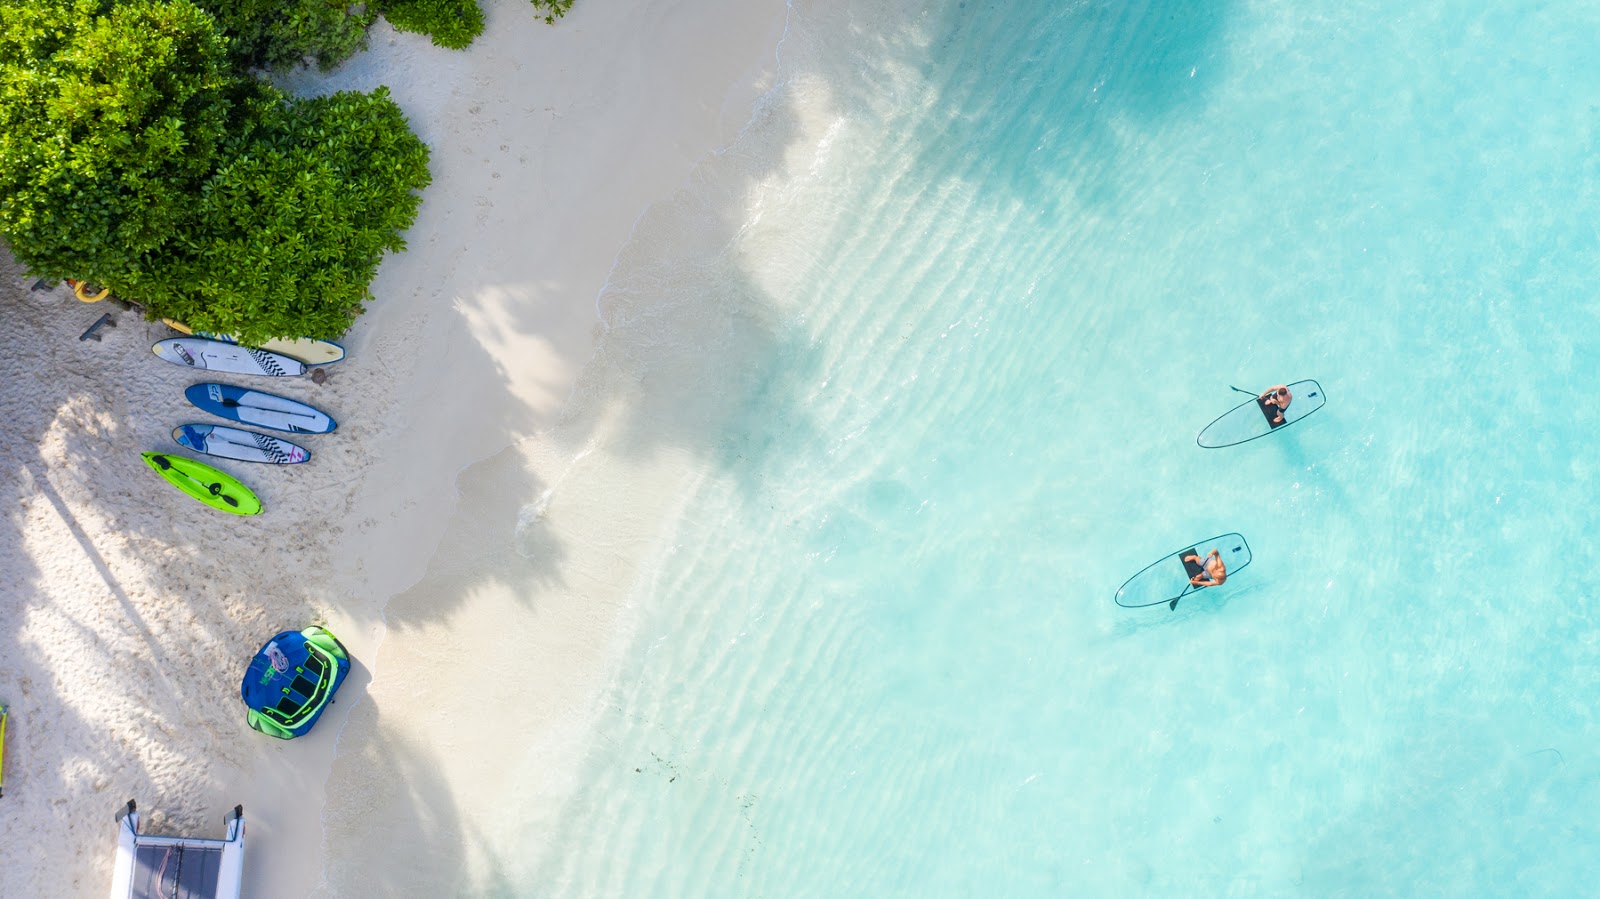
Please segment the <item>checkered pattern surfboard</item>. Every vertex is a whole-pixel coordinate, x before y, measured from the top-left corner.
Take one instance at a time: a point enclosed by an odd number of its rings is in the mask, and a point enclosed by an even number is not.
[[[182,446],[209,455],[243,461],[282,465],[303,463],[309,459],[310,453],[298,445],[279,438],[251,431],[228,427],[198,424],[186,424],[174,429],[172,438]]]
[[[260,375],[272,377],[290,377],[306,374],[307,368],[303,362],[280,354],[202,338],[183,337],[158,341],[152,348],[155,355],[168,362],[208,371]]]

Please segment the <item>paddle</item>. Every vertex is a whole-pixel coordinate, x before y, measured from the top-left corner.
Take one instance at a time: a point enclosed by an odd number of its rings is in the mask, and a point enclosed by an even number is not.
[[[179,471],[172,467],[170,461],[161,455],[155,455],[151,457],[163,471],[172,471],[185,478],[191,482],[204,488],[210,495],[219,497],[231,506],[238,507],[238,500],[221,492],[224,486],[219,483],[205,484],[185,472]]]
[[[1192,593],[1196,593],[1200,589],[1205,589],[1203,587],[1192,584],[1186,586],[1179,596],[1172,598],[1168,603],[1169,610],[1175,610],[1180,600],[1186,598]]]
[[[1229,385],[1231,389],[1250,396],[1259,398],[1260,393],[1244,390],[1232,385]]]

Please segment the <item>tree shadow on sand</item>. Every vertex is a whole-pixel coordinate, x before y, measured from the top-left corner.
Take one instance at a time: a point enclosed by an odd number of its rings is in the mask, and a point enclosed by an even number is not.
[[[334,599],[308,584],[303,571],[327,565],[316,536],[320,510],[284,500],[298,489],[325,491],[342,479],[338,471],[285,472],[229,466],[262,496],[268,512],[251,520],[217,513],[180,494],[142,463],[140,451],[176,449],[169,430],[193,412],[181,398],[191,374],[151,358],[149,345],[169,332],[127,310],[79,304],[64,288],[33,293],[10,255],[0,253],[0,289],[9,295],[10,327],[0,339],[0,413],[8,424],[0,451],[0,502],[8,511],[0,555],[4,589],[0,601],[0,697],[10,708],[6,748],[6,797],[0,808],[0,869],[18,883],[59,883],[63,872],[49,867],[64,857],[84,860],[73,881],[100,885],[110,878],[113,814],[131,797],[141,802],[148,831],[217,836],[221,814],[237,803],[258,806],[231,785],[263,748],[244,722],[238,679],[250,657],[272,633],[318,620]],[[97,343],[76,338],[106,310],[116,319]]]
[[[487,841],[466,830],[451,786],[441,776],[442,767],[425,756],[440,746],[419,747],[420,728],[437,729],[437,717],[414,709],[382,709],[366,698],[350,714],[330,779],[326,810],[327,888],[316,895],[391,897],[431,895],[463,895],[469,881],[467,854],[479,851]],[[371,803],[372,794],[397,790],[404,793],[403,814],[386,814]],[[498,880],[499,861],[491,857],[476,859],[490,883]]]

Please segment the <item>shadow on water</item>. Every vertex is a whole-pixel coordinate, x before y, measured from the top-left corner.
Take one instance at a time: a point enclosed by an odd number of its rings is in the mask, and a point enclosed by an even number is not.
[[[1181,599],[1176,608],[1157,606],[1141,609],[1114,609],[1118,616],[1112,627],[1112,633],[1116,638],[1131,637],[1145,632],[1184,624],[1198,618],[1223,614],[1233,605],[1272,594],[1260,583],[1236,583],[1231,576],[1228,584],[1189,594]],[[1238,576],[1238,581],[1245,581],[1254,571],[1254,563],[1251,568]]]
[[[741,268],[735,247],[745,225],[742,197],[766,177],[781,174],[782,148],[809,149],[802,114],[791,97],[781,94],[767,106],[758,129],[762,147],[734,154],[747,164],[741,187],[693,187],[671,205],[651,210],[623,255],[602,306],[609,326],[593,368],[612,375],[626,406],[619,451],[634,458],[685,450],[714,463],[752,498],[794,453],[813,451],[820,441],[819,426],[805,414],[810,396],[828,375],[818,346],[782,321],[783,297],[769,296],[756,275]],[[1039,81],[1061,96],[1083,90],[1082,127],[1064,132],[1044,114],[1012,108],[1016,121],[987,118],[995,98],[962,81],[936,86],[939,104],[956,121],[938,144],[902,148],[916,157],[914,179],[971,178],[975,148],[993,148],[995,129],[1015,128],[1024,153],[1048,138],[1065,145],[1069,154],[1090,157],[1113,137],[1091,89],[1100,80],[1116,81],[1103,103],[1142,121],[1186,109],[1206,80],[1170,77],[1166,70],[1209,50],[1224,17],[1215,7],[1194,3],[1147,6],[1140,15],[1094,5],[1087,27],[1071,12],[1052,12],[1049,4],[1037,5],[1050,26],[1027,33],[1041,45],[1029,51],[1042,56],[1047,43],[1067,31],[1095,61],[1054,83],[1041,68]],[[1058,159],[1038,166],[985,166],[979,189],[1000,201],[1052,202],[1059,189],[1044,173],[1061,169]],[[859,116],[882,105],[881,82],[871,75],[842,79],[821,71],[830,81],[837,107]],[[1144,628],[1222,611],[1261,588],[1244,586],[1237,594],[1191,599],[1173,613],[1152,611]],[[921,36],[904,26],[875,37],[881,46],[861,54],[868,60],[918,56]],[[678,219],[716,223],[691,254],[664,236]],[[904,505],[910,495],[902,485],[887,481],[861,487],[864,507]],[[818,210],[834,239],[820,242],[844,250],[838,236],[859,227],[850,210]],[[1002,45],[962,70],[990,71],[1017,48]],[[970,40],[960,29],[981,18],[969,14],[933,43],[936,48]],[[867,542],[884,536],[865,516],[848,523]],[[1102,195],[1116,195],[1115,167],[1094,174],[1105,182]],[[796,263],[817,276],[836,260],[825,258]],[[593,430],[577,428],[570,440],[576,448]],[[1155,59],[1162,71],[1139,75]]]
[[[350,475],[372,461],[330,439],[314,448],[329,463],[304,472],[249,472],[270,511],[255,522],[199,513],[140,466],[138,451],[166,446],[187,373],[148,363],[148,338],[163,336],[129,312],[101,344],[74,344],[63,320],[95,317],[76,306],[19,307],[0,369],[10,383],[5,465],[14,474],[0,494],[18,536],[50,517],[99,582],[85,595],[106,596],[83,607],[62,605],[57,571],[19,548],[4,575],[8,596],[0,611],[0,698],[12,703],[6,799],[0,817],[0,868],[45,883],[28,848],[43,840],[72,845],[78,858],[102,858],[107,833],[53,813],[58,800],[114,810],[129,794],[148,794],[177,828],[210,833],[217,811],[234,803],[211,787],[254,757],[236,700],[238,667],[275,630],[317,619],[334,598],[310,589],[296,573],[250,564],[267,546],[327,566],[325,544],[338,537],[319,498],[350,496]],[[589,371],[624,424],[612,448],[634,459],[685,451],[719,465],[754,493],[782,454],[817,445],[818,436],[802,410],[823,365],[815,345],[774,311],[783,308],[739,258],[747,195],[784,166],[784,150],[811,142],[797,109],[781,97],[764,110],[760,146],[734,151],[743,168],[735,182],[702,192],[700,182],[648,216],[627,248],[603,306],[608,329]],[[931,44],[971,58],[935,90],[949,125],[938,143],[900,148],[915,157],[918,179],[974,178],[985,193],[1029,203],[1059,203],[1061,154],[1085,164],[1065,166],[1078,191],[1111,202],[1123,193],[1115,166],[1088,165],[1123,138],[1114,125],[1176,115],[1201,100],[1216,33],[1226,15],[1214,4],[1038,6],[1041,27],[1003,36],[972,33],[1017,18],[970,1],[956,7]],[[419,811],[410,821],[357,822],[361,796],[335,796],[356,839],[412,848],[407,861],[358,894],[406,895],[407,864],[426,865],[430,882],[465,882],[469,845],[451,789],[407,746],[403,723],[362,700],[351,710],[352,723],[370,716],[375,739],[347,746],[337,765],[361,765],[410,790]],[[396,626],[425,624],[447,616],[504,561],[559,590],[568,550],[532,509],[553,485],[512,458],[494,461],[519,488],[495,492],[488,478],[461,487],[480,515],[442,545],[438,560],[459,559],[466,584],[433,604],[396,606]],[[435,189],[449,185],[483,215],[495,196],[531,196],[544,172],[486,152],[487,158],[446,163]],[[134,724],[110,727],[75,690],[137,657],[175,667],[182,656],[194,668],[184,677],[131,678],[114,686],[140,713]],[[516,433],[536,416],[513,396],[512,375],[490,361],[460,364],[461,390],[490,392],[506,415],[492,429]],[[1023,86],[1043,96],[1001,112],[973,74],[1059,59],[1058,41],[1071,41],[1077,68],[1033,65]],[[486,285],[539,282],[524,260],[506,259],[442,274],[444,295],[467,296]],[[101,495],[123,495],[148,492],[150,509],[115,520],[116,547],[97,546],[78,521]],[[434,193],[424,203],[418,230],[448,238],[475,211]],[[853,111],[879,107],[878,83],[821,72],[836,92],[836,107]],[[54,628],[98,633],[95,652],[69,661],[40,639]],[[62,367],[65,352],[80,369],[120,366],[130,374],[122,389],[108,390],[101,379],[45,378]],[[639,239],[684,214],[696,223],[696,245],[673,247]],[[909,58],[928,51],[907,29],[880,34],[886,57]],[[1014,159],[974,169],[976,150],[993,147],[995,130],[1014,134]],[[64,766],[28,764],[41,742],[78,747],[82,760]],[[537,336],[546,310],[514,307],[505,328]],[[600,420],[578,417],[560,436],[574,452],[593,437]],[[340,381],[359,382],[363,364],[353,358],[321,394],[337,414]],[[70,449],[65,467],[39,450],[65,428]],[[537,209],[493,213],[508,228]],[[824,226],[837,234],[852,226],[846,209]],[[373,346],[368,375],[384,365],[386,350]],[[498,863],[472,866],[503,885]],[[418,245],[411,267],[439,256]],[[831,263],[818,258],[799,263],[815,273]],[[177,771],[169,757],[204,760]],[[249,530],[249,541],[220,539]]]
[[[931,39],[897,20],[894,28],[865,38],[872,43],[851,57],[865,69],[843,79],[831,72],[790,72],[791,76],[820,74],[828,79],[835,112],[879,121],[862,127],[884,133],[890,156],[909,155],[912,180],[932,185],[951,178],[975,181],[986,202],[1061,203],[1064,185],[1049,176],[1067,170],[1077,191],[1093,180],[1095,193],[1111,198],[1120,192],[1116,166],[1075,171],[1058,154],[1091,159],[1113,155],[1111,120],[1149,122],[1194,108],[1212,79],[1191,76],[1189,71],[1217,54],[1216,39],[1226,20],[1225,10],[1200,2],[1160,2],[1131,8],[1116,4],[1026,5],[1038,28],[1016,28],[1025,15],[1015,10],[983,12],[996,4],[956,3]],[[644,259],[661,248],[637,240],[625,253],[605,302],[610,326],[601,355],[633,384],[629,452],[652,455],[665,445],[702,452],[754,492],[792,454],[815,451],[824,438],[802,410],[827,377],[818,347],[781,312],[785,298],[769,296],[736,256],[747,213],[744,201],[769,176],[784,174],[782,148],[801,147],[810,139],[792,95],[766,106],[758,145],[734,153],[746,167],[741,185],[710,190],[692,185],[675,208],[657,208],[640,224],[640,233],[672,229],[674,217],[718,223],[701,242],[720,249],[708,259]],[[905,133],[899,107],[884,108],[885,83],[894,83],[893,61],[928,59],[930,42],[946,81],[917,86],[930,91],[942,126],[935,141]],[[890,218],[862,226],[851,209],[817,210],[828,232],[819,244],[851,254],[851,235],[874,230],[894,231],[903,224]],[[692,315],[672,302],[643,308],[662,274],[695,291]],[[1017,87],[1027,102],[994,94],[992,72],[1035,64]],[[1012,156],[996,160],[996,131],[1016,136],[1002,145]],[[821,257],[805,267],[820,277],[836,260]],[[1081,61],[1068,72],[1045,63],[1065,58]],[[945,51],[962,54],[971,64],[950,67]],[[1063,40],[1076,48],[1064,57],[1058,47]]]
[[[702,168],[685,190],[645,212],[623,250],[600,302],[606,330],[583,374],[573,411],[553,436],[572,454],[582,452],[605,422],[622,421],[605,448],[637,461],[685,450],[712,463],[753,495],[796,453],[813,452],[827,439],[802,410],[827,374],[819,347],[754,273],[742,255],[750,201],[768,180],[787,176],[785,152],[821,139],[807,128],[795,98],[779,89],[740,144]],[[931,37],[897,19],[856,57],[867,69],[844,79],[829,71],[789,71],[788,77],[821,75],[829,82],[835,114],[881,116],[884,131],[904,110],[885,107],[881,93],[891,60],[926,59],[930,46],[961,54],[970,64],[940,67],[947,80],[931,85],[936,109],[950,121],[937,141],[904,142],[892,149],[911,156],[916,180],[975,179],[989,201],[1057,202],[1064,188],[1048,175],[1067,169],[1075,180],[1103,182],[1095,191],[1110,197],[1118,192],[1115,166],[1071,173],[1059,153],[1087,159],[1110,153],[1113,121],[1147,122],[1183,112],[1201,101],[1208,79],[1189,72],[1216,55],[1215,40],[1227,17],[1216,5],[1184,2],[1029,7],[1039,27],[1016,29],[1020,11],[970,2],[953,4]],[[566,553],[538,518],[537,507],[553,485],[528,467],[512,476],[513,495],[484,497],[483,522],[446,539],[459,548],[482,545],[498,558],[519,551],[515,564],[539,584],[559,587]],[[847,253],[845,236],[860,226],[849,209],[819,209],[813,223],[830,234],[818,243]],[[1031,65],[1018,90],[1029,93],[1028,102],[998,102],[990,79],[975,80],[972,74]],[[472,275],[478,284],[510,284],[538,280],[519,259],[496,259]],[[447,614],[464,590],[426,604],[391,608],[392,624],[409,626]],[[538,335],[546,312],[531,303],[508,307],[506,326],[523,335]],[[536,193],[530,170],[498,169],[493,189],[507,197]],[[471,379],[483,389],[506,391],[511,374],[486,361]],[[1016,135],[1005,144],[1018,159],[993,160],[996,130]],[[832,259],[798,260],[807,271],[824,272]],[[505,429],[514,432],[523,408],[512,402]],[[477,565],[476,585],[494,579],[493,565]],[[1079,61],[1067,71],[1046,63],[1062,59]],[[461,568],[440,552],[435,563]]]
[[[1152,0],[1140,3],[1093,2],[1053,4],[1016,0],[954,2],[934,39],[928,65],[942,74],[936,103],[948,120],[942,139],[917,150],[920,171],[981,178],[984,189],[1002,193],[1020,203],[1054,209],[1069,197],[1107,207],[1138,191],[1138,185],[1128,183],[1116,161],[1122,151],[1171,119],[1198,115],[1210,87],[1223,79],[1228,61],[1219,40],[1232,4],[1187,0]],[[996,94],[996,72],[1005,72],[1008,91]],[[1012,102],[1012,92],[1027,95],[1026,103]],[[956,67],[947,63],[953,53],[965,61]],[[1011,136],[1001,149],[995,133]]]
[[[1360,801],[1338,804],[1321,832],[1306,841],[1297,892],[1307,895],[1346,896],[1479,895],[1579,895],[1588,893],[1594,865],[1586,849],[1600,833],[1589,811],[1600,796],[1600,777],[1590,753],[1575,753],[1571,761],[1557,749],[1527,749],[1516,734],[1508,734],[1485,723],[1445,716],[1411,723],[1408,742],[1388,755],[1388,764],[1365,779],[1371,783]],[[1417,834],[1427,834],[1426,844],[1417,843]]]

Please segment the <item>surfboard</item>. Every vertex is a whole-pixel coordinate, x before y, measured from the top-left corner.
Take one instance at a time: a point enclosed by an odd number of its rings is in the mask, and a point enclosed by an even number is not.
[[[213,508],[239,515],[254,515],[262,512],[262,506],[253,492],[227,473],[186,457],[156,452],[146,452],[141,456],[148,465],[170,483],[191,497]]]
[[[1316,381],[1308,379],[1288,384],[1292,398],[1287,410],[1283,411],[1283,421],[1275,424],[1271,421],[1278,411],[1276,406],[1266,406],[1257,398],[1249,400],[1235,407],[1205,427],[1197,437],[1197,444],[1204,448],[1219,448],[1233,446],[1259,438],[1293,424],[1322,408],[1326,401],[1325,393]]]
[[[292,357],[311,366],[331,364],[342,360],[347,353],[341,345],[335,342],[308,338],[274,338],[261,343],[255,348]],[[163,323],[182,333],[233,344],[240,344],[236,336],[204,331],[195,331],[185,324],[172,319],[162,319]]]
[[[262,350],[252,349],[224,342],[194,337],[181,337],[159,341],[151,347],[157,357],[172,363],[210,371],[260,375],[275,377],[298,376],[306,373],[307,366],[298,359]]]
[[[1250,563],[1252,556],[1246,540],[1239,533],[1230,533],[1195,542],[1150,564],[1125,582],[1115,595],[1115,602],[1122,607],[1137,608],[1166,604],[1173,609],[1181,598],[1207,588],[1192,585],[1188,579],[1198,570],[1192,563],[1184,563],[1183,557],[1190,554],[1205,557],[1213,548],[1219,551],[1230,580]]]
[[[242,461],[276,464],[296,464],[306,462],[310,456],[307,450],[291,442],[260,433],[227,427],[198,424],[186,424],[175,428],[172,433],[174,440],[184,447],[210,455]]]
[[[219,383],[198,383],[186,389],[185,396],[194,406],[219,417],[242,423],[295,433],[329,433],[337,427],[336,422],[325,413],[304,403],[275,395]]]

